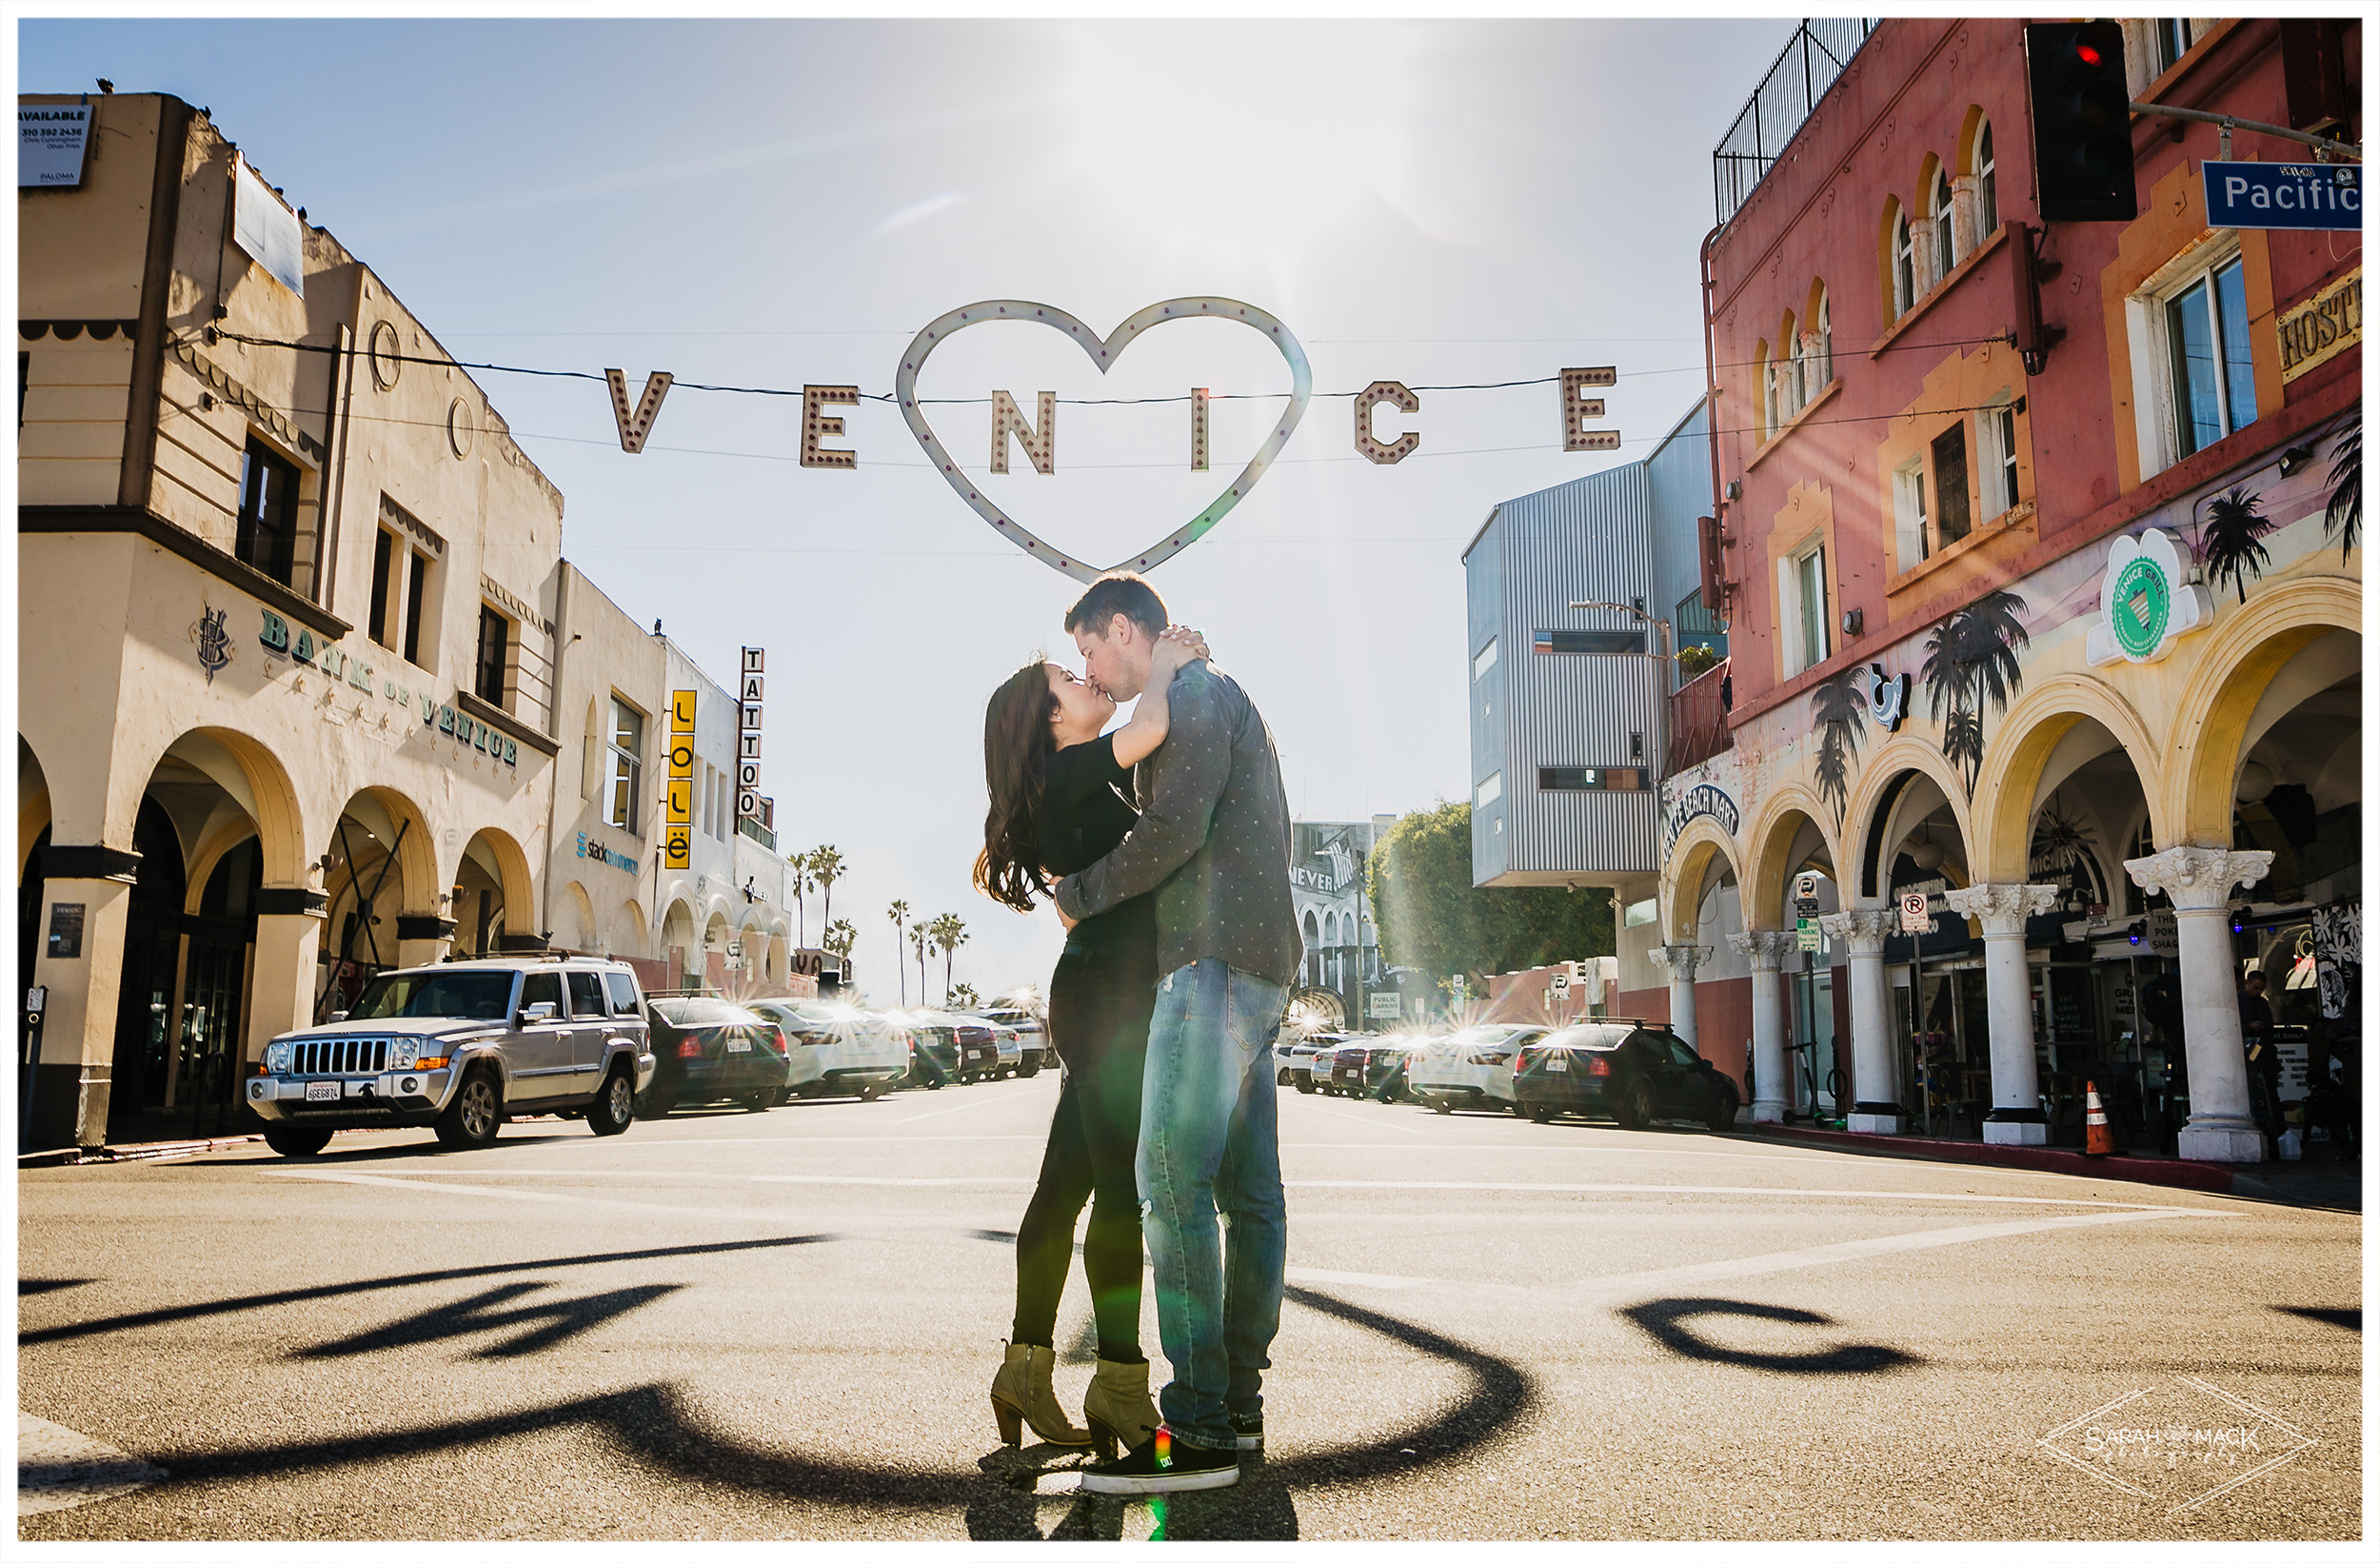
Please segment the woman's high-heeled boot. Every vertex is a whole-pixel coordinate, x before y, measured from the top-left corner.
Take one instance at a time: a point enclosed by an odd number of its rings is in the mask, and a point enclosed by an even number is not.
[[[1120,1452],[1128,1452],[1150,1440],[1162,1420],[1148,1392],[1150,1365],[1145,1360],[1135,1363],[1113,1362],[1101,1357],[1096,1364],[1094,1376],[1082,1405],[1101,1460],[1114,1460]]]
[[[1006,1347],[1003,1363],[997,1372],[990,1391],[993,1409],[1003,1441],[1013,1448],[1021,1446],[1021,1425],[1029,1423],[1038,1436],[1052,1444],[1081,1446],[1091,1443],[1091,1434],[1070,1423],[1055,1395],[1052,1379],[1054,1353],[1051,1347],[1011,1344]]]

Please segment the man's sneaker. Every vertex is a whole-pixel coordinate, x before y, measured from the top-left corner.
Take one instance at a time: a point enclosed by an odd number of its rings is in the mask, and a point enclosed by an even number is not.
[[[1259,1411],[1253,1413],[1232,1413],[1229,1417],[1230,1424],[1237,1436],[1237,1446],[1241,1453],[1261,1452],[1264,1448],[1263,1414]]]
[[[1174,1439],[1168,1429],[1160,1427],[1153,1437],[1116,1460],[1096,1464],[1082,1474],[1080,1486],[1086,1493],[1112,1494],[1146,1494],[1216,1489],[1235,1485],[1240,1476],[1237,1451],[1212,1451]]]

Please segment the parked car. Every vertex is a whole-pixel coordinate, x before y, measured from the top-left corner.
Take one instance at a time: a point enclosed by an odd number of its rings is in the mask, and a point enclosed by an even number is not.
[[[679,1105],[733,1099],[750,1111],[766,1111],[783,1099],[790,1067],[790,1048],[780,1025],[751,1009],[715,997],[676,995],[651,998],[647,1004],[658,1068],[637,1106],[639,1116],[658,1119]]]
[[[909,1043],[908,1072],[902,1084],[938,1089],[959,1078],[962,1056],[958,1028],[947,1015],[920,1009],[897,1016]]]
[[[1441,1039],[1435,1039],[1415,1053],[1407,1077],[1410,1094],[1443,1114],[1457,1107],[1517,1112],[1513,1090],[1513,1061],[1521,1044],[1545,1035],[1547,1027],[1519,1024],[1493,1024],[1467,1028]]]
[[[957,1078],[962,1084],[997,1078],[1001,1065],[996,1035],[988,1024],[968,1017],[955,1017],[953,1018],[960,1054]]]
[[[1691,1119],[1716,1133],[1733,1127],[1741,1099],[1735,1084],[1664,1024],[1616,1019],[1573,1026],[1535,1039],[1522,1047],[1515,1059],[1515,1096],[1522,1110],[1538,1123],[1548,1122],[1564,1114],[1611,1117],[1622,1129],[1642,1129],[1661,1119]]]
[[[910,1068],[910,1044],[890,1017],[832,1000],[799,999],[756,1000],[747,1007],[780,1024],[791,1044],[791,1063],[782,1098],[853,1096],[872,1101],[900,1083]]]
[[[987,1019],[984,1023],[993,1034],[998,1059],[992,1078],[997,1078],[1021,1076],[1022,1052],[1020,1035],[1014,1027]]]
[[[983,1008],[973,1013],[984,1020],[1010,1027],[1016,1032],[1021,1058],[1016,1069],[1017,1078],[1031,1078],[1055,1059],[1048,1046],[1045,1019],[1020,1005],[1002,1004]]]
[[[1284,1028],[1274,1043],[1278,1084],[1294,1085],[1299,1092],[1310,1094],[1319,1088],[1313,1072],[1316,1058],[1336,1045],[1321,1035],[1297,1032]]]
[[[1369,1038],[1364,1094],[1379,1102],[1414,1101],[1410,1089],[1409,1073],[1415,1053],[1425,1039],[1413,1034],[1392,1033]]]
[[[266,1143],[285,1157],[318,1155],[339,1128],[430,1127],[448,1148],[468,1149],[492,1143],[508,1116],[549,1113],[582,1116],[597,1135],[616,1135],[629,1127],[636,1098],[657,1074],[642,992],[629,966],[583,957],[461,961],[380,973],[331,1023],[288,1032],[270,1039],[244,1090],[248,1105],[264,1119]]]

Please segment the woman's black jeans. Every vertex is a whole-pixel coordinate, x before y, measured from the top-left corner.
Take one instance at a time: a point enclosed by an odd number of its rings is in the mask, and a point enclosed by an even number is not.
[[[1011,1343],[1054,1347],[1055,1319],[1069,1262],[1076,1221],[1087,1201],[1093,1209],[1082,1251],[1101,1359],[1124,1362],[1145,1361],[1139,1343],[1142,1268],[1139,1198],[1135,1176],[1143,1065],[1155,993],[1154,952],[1111,950],[1069,941],[1052,978],[1048,1022],[1052,1044],[1067,1067],[1038,1183],[1021,1224],[1017,1243],[1017,1303]]]

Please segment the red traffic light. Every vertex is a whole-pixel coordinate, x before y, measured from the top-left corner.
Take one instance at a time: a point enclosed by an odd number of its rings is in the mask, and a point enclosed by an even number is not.
[[[2102,64],[2102,56],[2096,49],[2086,43],[2077,43],[2075,51],[2082,64],[2095,68]]]

